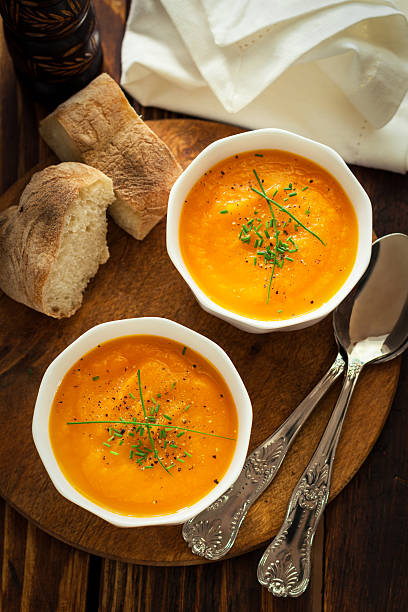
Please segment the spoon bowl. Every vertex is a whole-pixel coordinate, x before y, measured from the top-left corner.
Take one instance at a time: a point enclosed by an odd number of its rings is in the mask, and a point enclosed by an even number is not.
[[[334,331],[339,344],[351,359],[356,359],[365,363],[376,360],[381,360],[397,351],[406,341],[408,325],[408,236],[396,233],[381,238],[374,243],[370,263],[359,284],[337,308],[333,316]]]

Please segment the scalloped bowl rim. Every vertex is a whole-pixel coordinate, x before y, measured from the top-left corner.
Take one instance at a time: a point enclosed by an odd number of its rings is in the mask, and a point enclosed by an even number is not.
[[[258,130],[249,131],[220,139],[207,146],[190,164],[177,179],[170,192],[167,215],[166,238],[167,251],[172,262],[192,291],[201,306],[208,312],[225,320],[246,331],[261,333],[302,328],[317,322],[332,312],[354,287],[365,271],[370,260],[372,237],[372,208],[368,195],[337,152],[329,146],[288,131],[274,128],[267,128]],[[292,152],[313,161],[325,169],[338,180],[351,201],[357,217],[359,234],[357,256],[353,267],[347,279],[331,299],[318,308],[306,314],[283,320],[258,320],[235,313],[221,306],[209,298],[197,284],[188,270],[181,255],[179,240],[179,223],[182,206],[186,197],[193,186],[206,171],[227,157],[256,149],[276,149]]]
[[[48,367],[42,379],[38,393],[33,416],[32,431],[34,442],[43,464],[53,484],[60,494],[73,503],[118,527],[130,527],[181,524],[199,513],[212,503],[234,483],[242,469],[246,457],[252,425],[252,408],[250,398],[239,374],[231,360],[222,348],[210,339],[186,327],[168,319],[157,317],[140,317],[102,323],[91,328],[82,334],[58,355]],[[195,503],[174,513],[151,516],[129,516],[108,510],[89,499],[72,486],[61,470],[52,450],[49,433],[49,415],[55,394],[63,378],[69,369],[82,356],[100,343],[116,338],[131,335],[155,335],[171,339],[186,345],[199,353],[215,367],[223,377],[233,396],[238,415],[238,436],[235,450],[230,466],[219,483],[210,492]]]

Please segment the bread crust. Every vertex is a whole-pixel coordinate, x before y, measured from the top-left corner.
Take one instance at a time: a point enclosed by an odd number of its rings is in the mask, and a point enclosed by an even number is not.
[[[112,179],[116,200],[109,212],[117,223],[135,238],[143,239],[153,226],[166,214],[169,191],[182,169],[166,145],[139,117],[131,106],[117,83],[108,74],[101,74],[82,90],[63,103],[40,123],[40,134],[60,159],[80,161],[99,169]]]
[[[10,297],[28,306],[53,317],[71,316],[74,312],[55,314],[43,300],[43,289],[57,256],[61,240],[65,219],[73,203],[81,197],[81,189],[88,187],[97,181],[111,181],[99,171],[81,163],[67,162],[52,166],[34,174],[22,194],[18,206],[11,206],[0,214],[0,288]]]

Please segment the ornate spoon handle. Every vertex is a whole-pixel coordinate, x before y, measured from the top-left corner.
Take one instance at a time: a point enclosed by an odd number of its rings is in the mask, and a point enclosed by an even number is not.
[[[307,587],[310,577],[311,561],[310,563],[312,541],[320,518],[325,508],[329,495],[332,466],[338,441],[351,396],[363,365],[358,361],[350,361],[342,390],[324,433],[313,456],[294,489],[290,499],[284,523],[275,538],[265,551],[258,566],[258,581],[277,597],[296,597],[302,594]]]
[[[218,560],[227,553],[233,545],[241,525],[249,509],[272,481],[279,469],[294,438],[321,398],[343,371],[345,364],[343,359],[339,353],[331,367],[320,381],[279,428],[262,444],[255,449],[247,458],[241,473],[231,488],[206,509],[183,525],[183,538],[191,548],[193,553],[211,560]]]

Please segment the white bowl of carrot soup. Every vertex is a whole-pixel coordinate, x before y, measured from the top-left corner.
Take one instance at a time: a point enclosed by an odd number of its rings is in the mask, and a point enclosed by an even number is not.
[[[170,320],[158,318],[137,318],[104,323],[88,330],[58,355],[45,372],[39,391],[33,416],[33,438],[41,459],[55,487],[67,499],[118,527],[132,527],[183,523],[212,503],[231,486],[240,473],[246,456],[252,423],[251,403],[243,382],[230,359],[220,347],[205,337]]]
[[[372,219],[371,203],[366,193],[340,156],[331,148],[295,134],[277,129],[264,129],[247,132],[218,140],[202,151],[176,181],[170,193],[167,220],[167,250],[173,263],[190,287],[203,309],[246,331],[257,333],[300,329],[314,324],[332,312],[351,290],[365,271],[371,255]]]

